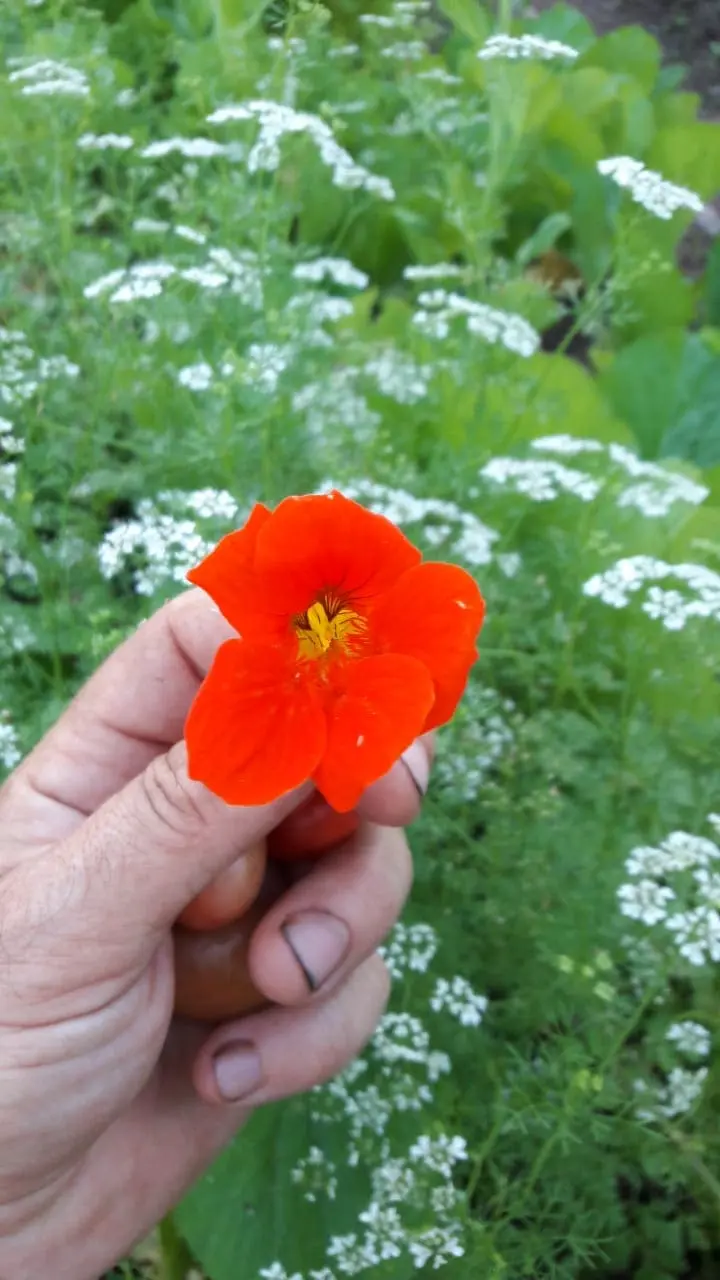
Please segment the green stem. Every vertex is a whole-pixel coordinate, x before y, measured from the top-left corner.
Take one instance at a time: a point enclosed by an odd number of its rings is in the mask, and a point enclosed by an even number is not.
[[[177,1229],[172,1213],[168,1213],[160,1222],[158,1229],[160,1256],[160,1280],[186,1280],[187,1273],[193,1264],[193,1258],[184,1240]]]

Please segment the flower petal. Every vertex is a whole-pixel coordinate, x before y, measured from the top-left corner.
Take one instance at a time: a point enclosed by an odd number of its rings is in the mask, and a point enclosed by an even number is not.
[[[377,604],[370,621],[373,645],[381,650],[408,655],[422,661],[434,680],[436,700],[425,727],[429,729],[447,721],[452,715],[465,687],[469,671],[477,656],[475,645],[485,615],[485,603],[475,581],[466,571],[455,565],[430,562],[417,566],[403,575]]]
[[[187,579],[204,590],[213,600],[227,620],[248,641],[268,642],[285,633],[288,627],[288,615],[269,594],[267,584],[255,573],[254,564],[259,533],[271,518],[271,513],[263,504],[257,503],[254,507],[245,525],[239,530],[225,536],[200,564],[188,572]]]
[[[326,746],[326,722],[319,688],[302,674],[284,650],[255,646],[241,640],[229,640],[221,646],[189,712],[185,728],[189,777],[201,782],[230,805],[259,805],[272,801],[307,779],[317,766]]]
[[[384,775],[421,731],[434,701],[433,681],[423,664],[416,659],[394,654],[384,654],[349,663],[343,673],[343,687],[328,713],[327,746],[319,766],[313,776],[316,787],[337,812],[345,812],[353,808],[368,785]]]
[[[334,591],[344,597],[352,597],[352,606],[362,613],[405,572],[421,561],[420,553],[390,521],[334,491],[327,495],[286,498],[276,509],[260,531],[257,544],[256,569],[276,595],[295,613],[303,613],[323,591]]]

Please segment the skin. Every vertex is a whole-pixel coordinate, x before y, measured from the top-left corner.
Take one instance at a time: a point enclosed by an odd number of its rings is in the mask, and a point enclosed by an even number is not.
[[[375,951],[402,908],[411,880],[411,861],[401,827],[416,818],[421,800],[401,762],[362,797],[359,827],[346,843],[318,861],[293,865],[294,882],[268,910],[254,932],[247,957],[250,979],[272,1007],[214,1027],[172,1016],[174,993],[172,927],[191,902],[228,873],[313,792],[309,784],[263,808],[232,809],[187,777],[182,731],[188,708],[219,644],[233,632],[200,592],[191,591],[153,615],[96,673],[51,731],[0,791],[0,1276],[21,1280],[93,1280],[131,1248],[174,1203],[259,1104],[313,1087],[342,1069],[370,1037],[388,997],[388,976]],[[281,929],[305,913],[329,912],[348,927],[348,946],[338,969],[313,993]],[[254,1045],[263,1066],[259,1085],[240,1102],[226,1102],[219,1090],[213,1055],[240,1041]]]

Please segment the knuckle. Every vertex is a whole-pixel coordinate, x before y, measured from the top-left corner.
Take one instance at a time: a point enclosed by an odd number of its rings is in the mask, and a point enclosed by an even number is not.
[[[184,840],[205,834],[211,820],[201,787],[189,779],[186,771],[184,753],[171,751],[154,759],[142,774],[139,780],[144,801],[148,807],[155,822],[159,823],[163,832]]]

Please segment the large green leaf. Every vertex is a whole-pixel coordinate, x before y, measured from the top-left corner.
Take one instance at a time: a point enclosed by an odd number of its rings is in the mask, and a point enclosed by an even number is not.
[[[310,1204],[292,1183],[291,1171],[312,1145],[314,1128],[308,1100],[298,1099],[260,1109],[175,1211],[178,1226],[211,1280],[256,1280],[259,1270],[279,1258],[290,1272],[321,1266],[328,1236],[348,1229],[352,1224],[352,1211],[359,1207],[359,1200],[345,1195],[342,1206],[324,1199]],[[314,1138],[327,1154],[336,1126],[327,1125]],[[348,1191],[348,1174],[343,1174],[343,1188]]]
[[[598,40],[583,57],[582,65],[602,67],[609,71],[634,78],[648,94],[653,90],[660,68],[660,49],[657,41],[639,25],[621,28]]]
[[[623,349],[601,375],[600,384],[614,410],[633,429],[643,456],[651,458],[661,456],[682,458],[702,467],[720,464],[720,360],[702,336],[675,329],[643,336]]]

